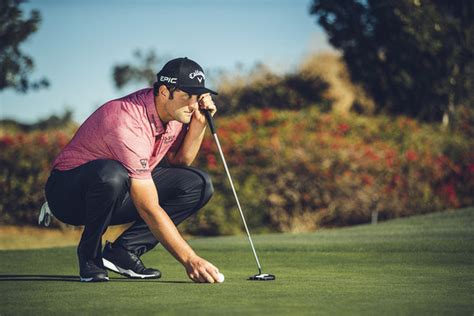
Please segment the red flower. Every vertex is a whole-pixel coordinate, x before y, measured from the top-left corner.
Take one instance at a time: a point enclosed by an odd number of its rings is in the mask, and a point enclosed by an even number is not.
[[[38,135],[37,135],[35,140],[38,144],[43,146],[48,145],[48,139],[46,135],[42,134]]]
[[[1,139],[0,137],[0,146],[2,147],[6,147],[14,144],[14,138],[12,136],[8,135],[4,135]]]
[[[364,156],[369,159],[373,161],[377,161],[379,160],[379,156],[376,154],[372,148],[367,148],[365,151]]]
[[[408,150],[406,153],[406,158],[408,161],[412,161],[412,162],[417,160],[418,158],[418,156],[416,152],[412,150]]]
[[[469,173],[472,174],[474,174],[474,163],[470,163],[468,166],[468,168],[467,168]]]
[[[392,167],[394,162],[395,155],[395,151],[392,149],[390,149],[386,151],[385,156],[386,163],[388,167]]]
[[[342,123],[338,125],[338,132],[343,135],[344,135],[348,132],[350,131],[350,125],[349,125],[346,123]]]
[[[212,153],[213,151],[213,144],[212,140],[208,138],[204,138],[202,142],[201,149],[203,153],[208,154]]]
[[[16,141],[14,142],[19,143],[20,143],[20,144],[25,142],[26,140],[26,136],[22,133],[18,134],[16,136]]]
[[[391,183],[393,187],[395,187],[401,184],[402,183],[402,179],[398,174],[394,174],[396,175],[393,175]]]
[[[208,156],[207,154],[207,162],[208,168],[213,169],[215,169],[217,166],[217,162],[214,155],[209,154]]]
[[[450,183],[445,184],[441,189],[442,194],[446,197],[448,201],[452,206],[457,207],[459,204],[458,198],[455,190],[455,186],[453,182],[448,182]]]
[[[65,133],[61,132],[58,132],[56,136],[56,140],[59,147],[60,148],[62,149],[68,142],[68,138]]]
[[[374,180],[373,177],[367,174],[365,174],[361,176],[362,183],[369,186],[372,186]]]
[[[273,113],[271,109],[269,108],[264,108],[260,111],[261,119],[261,123],[264,124],[271,120],[273,117]]]
[[[435,163],[440,167],[444,167],[448,165],[449,163],[449,158],[443,155],[441,155],[436,158]]]
[[[247,122],[243,121],[234,121],[229,124],[229,129],[234,132],[237,133],[243,133],[247,132],[250,128],[249,124]]]

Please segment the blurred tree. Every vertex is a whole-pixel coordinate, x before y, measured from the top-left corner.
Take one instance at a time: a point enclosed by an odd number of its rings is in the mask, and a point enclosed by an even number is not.
[[[277,75],[261,64],[257,64],[249,73],[241,74],[245,79],[241,79],[238,75],[220,72],[220,78],[217,79],[219,95],[215,97],[216,103],[226,105],[220,108],[219,113],[224,114],[246,111],[252,108],[263,108],[298,109],[309,106],[318,102],[327,110],[330,106],[330,100],[323,100],[322,95],[329,85],[319,76],[303,71],[282,75]],[[128,84],[146,82],[150,87],[156,80],[156,73],[159,69],[159,64],[165,59],[157,57],[154,51],[149,51],[146,55],[137,49],[133,54],[136,61],[135,65],[126,63],[113,66],[113,79],[115,86],[119,89]]]
[[[23,54],[19,47],[31,34],[37,31],[41,18],[40,13],[36,10],[32,10],[29,18],[24,19],[20,4],[25,1],[19,0],[0,0],[0,91],[8,88],[12,88],[20,92],[25,93],[30,89],[37,89],[49,86],[49,81],[45,78],[35,81],[30,81],[28,77],[29,73],[33,70],[34,66],[33,60],[28,56]]]
[[[25,132],[40,131],[60,129],[66,128],[70,126],[76,126],[76,123],[74,122],[72,117],[73,113],[71,110],[66,110],[61,116],[53,115],[45,119],[41,119],[34,123],[30,124],[26,124],[10,119],[6,119],[0,120],[0,131],[3,130],[11,132]]]
[[[316,16],[320,25],[326,30],[331,44],[342,52],[354,81],[361,84],[373,97],[379,110],[412,116],[427,120],[440,120],[452,115],[456,107],[474,107],[474,2],[458,0],[451,1],[437,0],[343,0],[339,1],[323,0],[314,0],[309,13]]]
[[[330,109],[332,101],[323,97],[323,96],[329,85],[321,76],[307,71],[303,69],[281,75],[274,73],[266,66],[262,64],[258,64],[248,73],[236,74],[222,74],[220,80],[218,88],[219,95],[215,97],[216,102],[225,106],[219,108],[219,114],[230,114],[247,111],[253,108],[291,109],[296,110],[312,106],[317,104],[321,110],[326,111]]]
[[[360,84],[355,84],[351,81],[349,72],[346,64],[342,57],[338,54],[332,53],[321,53],[308,55],[299,66],[299,72],[307,77],[319,77],[328,84],[328,88],[322,95],[323,99],[332,101],[331,109],[336,112],[345,112],[352,111],[363,114],[372,114],[374,111],[374,102],[367,94]]]
[[[140,50],[136,50],[133,54],[135,59],[137,60],[138,64],[134,65],[130,64],[121,64],[113,66],[113,80],[116,87],[120,89],[126,85],[134,82],[136,83],[145,82],[152,86],[155,81],[158,65],[162,60],[156,56],[155,52],[151,50],[147,54],[143,54]]]

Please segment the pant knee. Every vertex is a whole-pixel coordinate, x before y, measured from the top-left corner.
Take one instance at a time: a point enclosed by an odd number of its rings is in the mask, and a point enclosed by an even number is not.
[[[211,198],[214,192],[214,189],[210,175],[206,172],[198,169],[193,168],[193,172],[198,175],[199,181],[199,186],[198,186],[201,191],[201,197],[198,206],[195,211],[197,211],[207,204]]]
[[[214,189],[210,175],[208,173],[201,171],[201,175],[203,180],[203,184],[202,201],[202,205],[201,207],[205,205],[211,198],[214,192]]]

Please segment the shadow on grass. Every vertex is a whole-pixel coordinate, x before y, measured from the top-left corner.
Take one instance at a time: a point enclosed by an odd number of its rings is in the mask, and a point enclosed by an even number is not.
[[[0,282],[3,281],[53,281],[76,282],[80,282],[79,276],[63,275],[30,275],[12,274],[10,275],[0,275]],[[109,282],[154,282],[159,283],[182,284],[195,284],[191,281],[168,281],[152,279],[137,279],[117,278],[111,277]]]

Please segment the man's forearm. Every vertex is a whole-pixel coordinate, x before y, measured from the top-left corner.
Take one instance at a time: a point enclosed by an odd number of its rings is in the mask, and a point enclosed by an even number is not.
[[[178,151],[170,162],[170,163],[180,165],[191,165],[198,153],[203,139],[205,134],[206,125],[192,121],[188,131],[179,150]]]
[[[152,212],[144,210],[138,212],[148,226],[153,234],[163,245],[178,261],[184,265],[193,257],[197,255],[196,254],[183,238],[172,221],[171,220],[168,215],[162,208],[158,208],[156,211]]]

